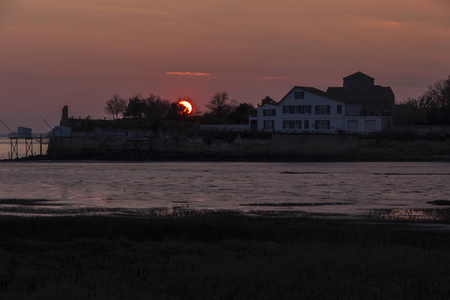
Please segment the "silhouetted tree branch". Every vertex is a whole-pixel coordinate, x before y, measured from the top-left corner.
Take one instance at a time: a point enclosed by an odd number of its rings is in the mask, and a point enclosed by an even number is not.
[[[230,118],[234,124],[248,124],[250,115],[256,115],[256,109],[252,104],[248,103],[242,103],[235,107],[235,108],[230,114]]]
[[[127,105],[127,101],[116,94],[111,98],[112,99],[107,100],[106,105],[104,108],[105,113],[112,116],[114,121],[117,119],[119,115],[123,115],[126,109]]]
[[[129,99],[128,104],[124,113],[125,116],[131,117],[134,119],[138,118],[137,119],[141,120],[145,114],[146,106],[145,102],[141,95],[136,95],[130,98]]]
[[[214,94],[206,106],[209,110],[209,112],[208,113],[218,118],[222,118],[228,115],[234,108],[235,107],[234,100],[230,100],[229,96],[227,92],[219,92],[215,94]]]
[[[401,109],[397,109],[397,116],[401,117],[398,121],[408,122],[408,124],[421,124],[450,125],[450,75],[447,79],[438,81],[428,87],[428,90],[422,95],[416,99],[412,98],[409,98],[401,104]]]

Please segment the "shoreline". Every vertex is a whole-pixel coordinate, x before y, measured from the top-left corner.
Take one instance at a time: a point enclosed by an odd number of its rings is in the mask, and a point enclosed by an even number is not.
[[[51,200],[41,199],[0,199],[0,217],[19,217],[56,218],[75,217],[146,218],[156,218],[160,217],[175,218],[181,216],[210,215],[234,215],[246,218],[277,218],[282,219],[287,218],[308,220],[312,219],[342,222],[358,222],[387,223],[412,224],[416,226],[424,225],[428,226],[432,225],[450,228],[450,212],[449,201],[433,201],[440,203],[432,204],[436,207],[430,208],[409,208],[401,209],[397,208],[389,209],[385,208],[372,210],[359,214],[334,213],[328,212],[309,212],[301,209],[279,210],[275,207],[315,206],[315,204],[305,204],[299,205],[282,203],[271,205],[260,205],[250,204],[251,207],[274,207],[274,209],[254,209],[250,210],[228,209],[192,209],[181,206],[165,207],[137,208],[133,209],[121,207],[94,207],[72,208],[59,208],[57,204],[51,203]]]
[[[329,155],[303,156],[294,156],[256,155],[252,156],[246,155],[237,156],[225,155],[180,155],[160,156],[151,158],[119,159],[116,157],[110,157],[102,155],[88,157],[84,156],[66,156],[54,157],[47,155],[38,155],[36,156],[22,157],[18,159],[1,159],[0,162],[25,162],[29,161],[68,162],[74,161],[85,162],[97,161],[102,162],[262,162],[260,163],[269,162],[450,162],[450,155],[434,155],[388,156],[370,156],[372,157],[353,155],[339,155],[333,156]]]
[[[28,217],[58,218],[71,217],[104,217],[147,218],[160,217],[175,218],[179,216],[210,215],[236,215],[251,218],[277,218],[282,219],[286,218],[303,219],[307,220],[314,219],[347,222],[357,221],[362,222],[385,222],[405,224],[409,223],[419,226],[424,225],[428,226],[432,225],[450,229],[450,200],[437,200],[424,202],[424,206],[406,207],[381,207],[350,212],[345,210],[325,211],[307,209],[311,207],[334,205],[340,206],[349,204],[345,202],[270,202],[259,203],[257,202],[240,204],[233,208],[200,208],[190,207],[187,201],[171,201],[172,205],[166,206],[133,207],[85,206],[70,206],[47,199],[0,198],[0,217],[6,216],[27,218]]]

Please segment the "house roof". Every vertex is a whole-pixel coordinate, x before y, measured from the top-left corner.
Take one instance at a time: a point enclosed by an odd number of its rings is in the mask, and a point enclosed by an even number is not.
[[[369,98],[383,98],[395,100],[395,97],[391,87],[384,87],[376,85],[366,94],[362,94],[351,91],[350,92],[344,88],[340,87],[329,87],[327,90],[328,97],[347,103],[362,103],[368,101]]]
[[[359,71],[355,73],[343,78],[344,80],[349,79],[369,79],[373,80],[375,79],[371,77]]]
[[[356,91],[350,90],[343,87],[328,87],[327,92],[311,87],[299,86],[295,86],[275,105],[278,105],[285,99],[295,90],[300,90],[323,97],[333,100],[346,103],[366,103],[369,99],[378,98],[395,99],[394,93],[390,87],[384,87],[376,85],[373,85],[367,93],[360,93]],[[353,80],[369,80],[373,81],[375,79],[359,71],[355,73],[343,78],[344,80],[348,79]]]
[[[332,97],[325,92],[321,90],[311,87],[298,86],[294,86],[278,103],[280,103],[293,91],[297,89],[304,91],[333,100],[337,100],[336,98]]]
[[[353,93],[349,93],[342,87],[329,87],[326,92],[329,98],[346,103],[362,103],[366,97],[366,96]]]

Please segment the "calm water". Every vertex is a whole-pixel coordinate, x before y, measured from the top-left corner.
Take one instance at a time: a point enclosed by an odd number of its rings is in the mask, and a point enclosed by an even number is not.
[[[266,211],[280,211],[355,216],[371,214],[381,210],[396,214],[419,214],[414,209],[428,209],[437,207],[425,202],[435,200],[450,200],[450,163],[199,163],[195,162],[129,163],[61,163],[48,162],[26,163],[0,163],[0,213],[34,214],[75,213],[97,213],[120,212],[144,213],[150,209],[159,208],[169,211],[174,209],[215,210],[236,210],[245,212]]]
[[[1,137],[0,135],[0,160],[5,159],[9,159],[9,155],[11,151],[10,139],[6,137]],[[19,157],[25,157],[26,151],[26,146],[24,141],[23,140],[19,140],[18,145],[18,151]],[[39,155],[40,153],[40,148],[39,139],[37,138],[33,140],[33,154],[35,155]],[[43,154],[46,154],[47,148],[47,144],[43,144],[42,146],[42,150]]]

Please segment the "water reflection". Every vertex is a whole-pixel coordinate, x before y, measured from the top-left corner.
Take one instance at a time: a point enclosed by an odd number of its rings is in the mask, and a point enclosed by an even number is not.
[[[442,220],[443,216],[439,211],[447,211],[436,206],[437,201],[445,201],[450,198],[448,163],[194,163],[74,163],[0,163],[0,213],[16,213],[89,214],[129,214],[146,215],[155,211],[167,213],[183,210],[205,211],[216,210],[229,210],[252,214],[290,214],[295,215],[347,217],[375,216],[392,219],[426,220],[431,219]],[[47,202],[31,201],[44,198]]]
[[[443,208],[445,209],[402,209],[382,210],[374,211],[369,214],[369,218],[375,219],[388,220],[396,220],[419,221],[424,221],[428,220],[441,221],[449,223],[450,221],[450,209]]]

